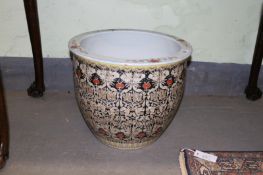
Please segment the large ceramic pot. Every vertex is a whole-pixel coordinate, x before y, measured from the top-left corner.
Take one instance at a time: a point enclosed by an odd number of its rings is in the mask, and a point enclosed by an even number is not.
[[[186,68],[186,61],[190,57],[192,50],[191,46],[184,40],[171,36],[155,32],[136,30],[105,30],[81,34],[73,38],[69,42],[69,47],[73,61],[74,73],[75,93],[80,110],[87,124],[96,137],[105,144],[116,148],[125,149],[136,149],[147,145],[155,141],[165,130],[173,119],[178,108],[184,92],[184,83]]]

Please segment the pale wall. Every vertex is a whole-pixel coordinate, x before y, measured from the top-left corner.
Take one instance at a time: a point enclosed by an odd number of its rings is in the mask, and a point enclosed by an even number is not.
[[[41,27],[43,52],[45,57],[68,57],[67,42],[72,36],[83,32],[100,29],[115,28],[136,28],[153,30],[175,35],[188,40],[194,48],[193,61],[223,62],[244,63],[251,63],[252,55],[254,48],[259,19],[262,0],[158,0],[38,0],[40,23]],[[0,56],[14,56],[29,57],[32,55],[30,46],[22,0],[1,0],[0,5]]]

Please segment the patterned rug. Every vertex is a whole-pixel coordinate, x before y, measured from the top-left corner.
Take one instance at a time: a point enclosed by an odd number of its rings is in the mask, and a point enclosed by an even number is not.
[[[201,158],[196,157],[194,154],[195,151],[187,149],[185,149],[180,152],[180,164],[182,175],[263,175],[263,152],[206,152],[206,153],[217,156],[216,162],[209,161]]]

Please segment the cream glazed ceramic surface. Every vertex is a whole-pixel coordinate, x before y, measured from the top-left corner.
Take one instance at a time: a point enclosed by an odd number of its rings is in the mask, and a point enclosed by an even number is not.
[[[186,60],[190,57],[192,50],[191,46],[183,40],[175,37],[155,32],[136,30],[103,30],[79,35],[70,40],[69,47],[73,61],[75,90],[77,101],[81,112],[88,126],[97,138],[107,145],[117,148],[124,149],[136,149],[147,145],[155,141],[165,130],[173,119],[178,108],[184,92],[184,83],[186,64]]]

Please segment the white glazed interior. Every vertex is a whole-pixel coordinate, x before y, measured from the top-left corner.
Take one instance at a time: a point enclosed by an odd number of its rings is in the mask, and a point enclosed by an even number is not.
[[[71,39],[69,43],[69,47],[72,52],[85,58],[92,59],[98,61],[114,63],[122,63],[127,64],[131,63],[142,64],[148,64],[170,62],[175,62],[184,59],[188,58],[191,54],[192,50],[191,46],[186,42],[177,38],[163,34],[159,33],[146,31],[136,30],[103,30],[105,31],[100,31],[81,34]],[[77,45],[78,47],[72,47]]]

